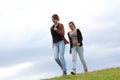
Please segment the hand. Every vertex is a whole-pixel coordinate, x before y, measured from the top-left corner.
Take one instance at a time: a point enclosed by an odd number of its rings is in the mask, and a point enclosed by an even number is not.
[[[70,49],[70,54],[72,54],[71,51]]]
[[[80,46],[80,43],[77,43],[76,46]]]
[[[57,29],[55,26],[54,30],[56,31]]]

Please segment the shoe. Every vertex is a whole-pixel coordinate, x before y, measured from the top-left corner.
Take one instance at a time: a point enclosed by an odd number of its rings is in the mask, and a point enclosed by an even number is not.
[[[66,70],[65,72],[64,70],[62,76],[66,76],[67,74]]]
[[[87,73],[88,71],[89,70],[85,69],[84,72]]]
[[[75,72],[71,72],[72,75],[76,75],[76,73]]]

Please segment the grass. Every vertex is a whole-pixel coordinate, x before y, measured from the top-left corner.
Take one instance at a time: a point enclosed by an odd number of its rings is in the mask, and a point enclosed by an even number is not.
[[[74,75],[70,75],[62,77],[61,75],[61,77],[57,77],[48,79],[43,79],[46,80],[120,80],[120,67],[116,68],[107,69],[96,71],[85,73]]]

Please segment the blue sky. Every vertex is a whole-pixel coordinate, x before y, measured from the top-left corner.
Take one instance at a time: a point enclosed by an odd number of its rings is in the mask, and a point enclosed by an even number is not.
[[[61,75],[61,71],[59,67],[54,60],[52,46],[52,42],[50,32],[50,28],[53,23],[52,24],[51,18],[52,14],[57,13],[60,17],[60,22],[64,24],[66,34],[65,35],[65,36],[68,40],[67,33],[69,31],[68,22],[70,21],[74,21],[76,25],[77,28],[81,29],[83,37],[84,49],[84,53],[85,59],[87,63],[89,71],[97,70],[102,69],[114,67],[120,67],[120,57],[119,59],[120,53],[120,36],[119,38],[120,30],[120,10],[119,5],[120,1],[118,0],[63,0],[42,0],[44,1],[38,0],[0,0],[0,80],[39,80],[39,79],[52,77],[59,76]],[[69,45],[66,45],[65,56],[66,61],[67,65],[67,70],[68,74],[70,73],[72,65],[71,60],[71,56],[69,53]],[[77,72],[82,74],[83,70],[82,65],[78,57],[77,64]]]

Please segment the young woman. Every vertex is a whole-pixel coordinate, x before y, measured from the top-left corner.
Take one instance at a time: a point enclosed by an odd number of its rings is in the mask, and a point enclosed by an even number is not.
[[[68,32],[68,35],[70,43],[70,52],[72,55],[72,70],[71,74],[75,75],[76,73],[76,67],[77,53],[78,53],[80,59],[83,65],[84,71],[85,72],[87,72],[87,68],[86,63],[84,59],[83,52],[83,43],[82,42],[83,38],[81,33],[79,29],[76,29],[76,27],[74,23],[75,22],[70,21],[72,22],[69,22],[69,27],[71,31]]]
[[[66,63],[64,58],[65,44],[66,44],[69,42],[65,39],[64,34],[65,33],[63,24],[59,23],[59,19],[60,20],[58,15],[57,14],[53,14],[52,17],[53,24],[51,28],[50,29],[52,37],[53,43],[53,48],[55,60],[62,70],[63,72],[62,76],[63,74],[63,76],[67,75],[66,68]]]

